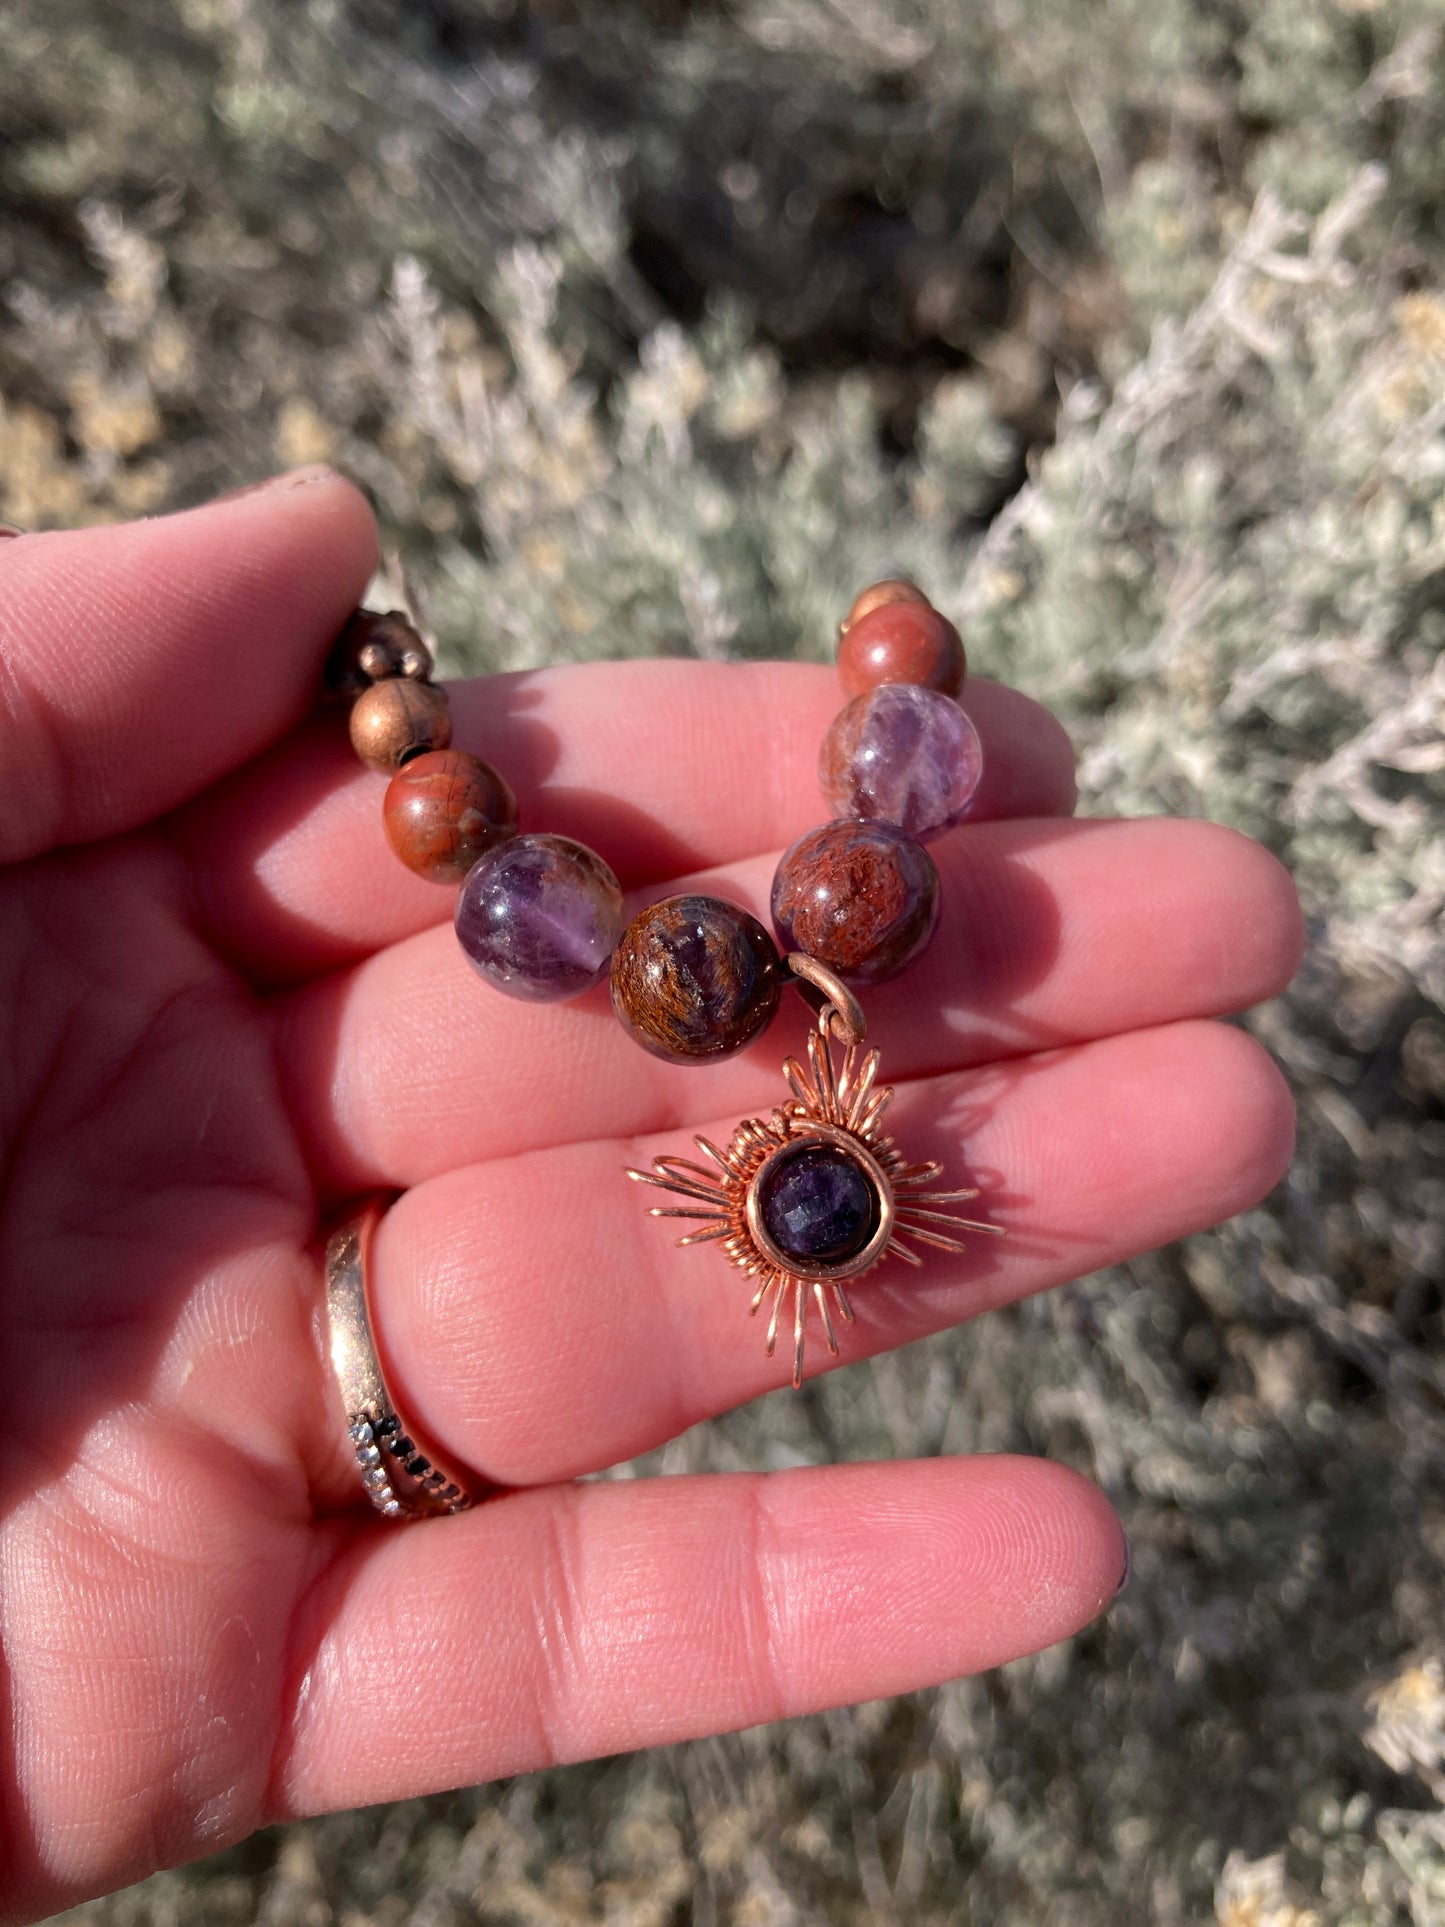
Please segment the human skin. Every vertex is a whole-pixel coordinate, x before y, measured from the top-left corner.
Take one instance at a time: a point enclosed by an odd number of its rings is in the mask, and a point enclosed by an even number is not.
[[[27,1920],[285,1819],[901,1692],[992,1666],[1070,1635],[1109,1602],[1126,1564],[1121,1530],[1103,1496],[1065,1468],[1004,1456],[606,1483],[574,1481],[782,1382],[735,1276],[713,1253],[676,1250],[619,1172],[775,1103],[807,1015],[795,998],[760,1045],[706,1069],[664,1064],[624,1036],[602,987],[571,1005],[518,1004],[478,982],[451,931],[453,892],[409,874],[386,845],[379,778],[357,765],[339,713],[312,714],[322,660],[375,565],[375,529],[360,494],[315,470],[171,519],[0,541],[0,1343],[6,1363],[0,1605],[8,1741],[0,1760],[0,1910]],[[1289,878],[1254,844],[1200,822],[1072,822],[1073,766],[1063,732],[1023,696],[969,682],[988,767],[971,822],[936,842],[945,911],[926,958],[866,1002],[898,1099],[889,1119],[912,1157],[938,1156],[1009,1234],[906,1274],[889,1264],[857,1288],[843,1366],[1199,1228],[1253,1203],[1288,1164],[1293,1112],[1279,1073],[1245,1033],[1213,1020],[1281,990],[1298,961],[1301,923]],[[491,761],[518,790],[523,824],[594,843],[637,902],[701,888],[765,913],[776,852],[818,819],[816,744],[841,699],[831,672],[805,665],[595,664],[453,687],[454,743]],[[328,1213],[373,1186],[403,1193],[379,1230],[372,1269],[378,1334],[403,1409],[497,1494],[459,1518],[397,1528],[362,1501],[324,1351],[319,1237]]]

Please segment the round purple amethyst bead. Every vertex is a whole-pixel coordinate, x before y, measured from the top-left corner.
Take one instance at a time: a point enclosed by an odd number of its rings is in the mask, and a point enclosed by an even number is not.
[[[854,698],[837,716],[824,738],[819,759],[819,782],[827,804],[837,816],[883,820],[895,825],[917,840],[926,841],[961,820],[971,807],[981,777],[983,762],[981,741],[971,720],[953,699],[921,685],[891,682]]]
[[[496,989],[525,1001],[556,1001],[583,994],[605,976],[624,923],[622,891],[614,874],[604,861],[584,845],[556,834],[527,834],[498,845],[471,868],[461,886],[455,910],[455,929],[462,949],[475,968]]]

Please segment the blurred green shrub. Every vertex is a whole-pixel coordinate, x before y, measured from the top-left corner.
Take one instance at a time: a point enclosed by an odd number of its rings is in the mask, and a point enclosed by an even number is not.
[[[79,1912],[93,1921],[990,1922],[996,1927],[1217,1919],[1231,1927],[1438,1927],[1445,1919],[1445,1500],[1445,1176],[1445,669],[1445,101],[1439,0],[1099,0],[735,0],[735,4],[333,0],[10,0],[0,75],[0,516],[40,525],[151,512],[293,461],[338,460],[371,487],[396,560],[456,668],[662,652],[823,655],[839,605],[874,573],[915,571],[965,623],[974,660],[1054,703],[1078,733],[1085,808],[1205,813],[1264,837],[1300,877],[1315,942],[1297,986],[1251,1022],[1283,1059],[1301,1097],[1301,1157],[1279,1194],[1236,1223],[966,1330],[698,1429],[657,1457],[662,1470],[966,1449],[1046,1451],[1090,1470],[1121,1504],[1136,1549],[1133,1585],[1102,1626],[1041,1658],[916,1699],[298,1829]]]

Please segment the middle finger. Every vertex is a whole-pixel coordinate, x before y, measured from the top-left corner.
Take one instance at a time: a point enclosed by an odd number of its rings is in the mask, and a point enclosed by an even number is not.
[[[819,742],[840,701],[835,677],[818,665],[782,662],[739,664],[639,661],[581,664],[451,684],[454,743],[493,764],[516,789],[524,828],[570,835],[597,848],[628,888],[755,855],[802,834],[821,814],[816,775]],[[423,880],[396,861],[381,824],[385,780],[361,767],[348,745],[343,717],[334,713],[317,720],[170,819],[170,835],[188,859],[196,915],[212,942],[253,980],[273,985],[315,976],[449,918],[455,891]],[[984,768],[971,820],[1068,814],[1074,801],[1073,752],[1061,725],[1041,706],[1004,685],[977,678],[968,684],[966,705],[984,746]]]
[[[1208,823],[1171,820],[1081,821],[1054,819],[967,825],[934,845],[942,882],[943,916],[931,950],[907,976],[866,996],[871,1040],[884,1050],[884,1076],[894,1079],[961,1067],[1142,1027],[1240,1010],[1282,989],[1298,962],[1301,923],[1292,884],[1277,862],[1251,841]],[[501,996],[476,978],[448,925],[420,933],[337,975],[280,995],[272,1006],[288,1093],[317,1181],[338,1194],[380,1185],[404,1188],[457,1166],[561,1143],[675,1129],[735,1108],[740,1113],[778,1101],[780,1057],[802,1043],[804,1007],[789,996],[772,1031],[741,1056],[699,1067],[666,1065],[639,1049],[613,1017],[604,987],[573,1003],[539,1006]],[[766,916],[773,857],[709,873],[699,884]]]

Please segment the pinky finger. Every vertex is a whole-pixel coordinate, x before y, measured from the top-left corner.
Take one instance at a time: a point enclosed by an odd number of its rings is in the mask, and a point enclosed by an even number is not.
[[[1059,1641],[1089,1622],[1116,1593],[1125,1567],[1124,1539],[1106,1500],[1079,1476],[1039,1460],[987,1457],[544,1488],[513,1493],[451,1520],[369,1533],[315,1591],[272,1797],[274,1819],[404,1797],[550,1765],[665,1743],[915,1689],[988,1668]]]

